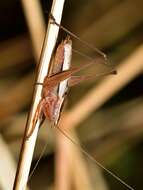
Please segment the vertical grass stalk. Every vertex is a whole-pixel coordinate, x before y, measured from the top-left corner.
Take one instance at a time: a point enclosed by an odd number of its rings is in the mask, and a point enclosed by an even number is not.
[[[31,130],[34,116],[38,105],[41,98],[42,86],[39,85],[35,87],[33,95],[33,99],[31,109],[27,120],[26,127],[23,139],[19,161],[15,179],[13,190],[25,190],[28,179],[31,163],[33,155],[35,144],[37,137],[40,121],[37,122],[33,133],[28,140],[26,137],[27,136],[29,131]],[[50,21],[49,21],[47,29],[43,46],[40,59],[37,77],[35,81],[42,83],[49,69],[51,57],[55,46],[59,30],[59,27],[53,24],[50,24]],[[64,4],[64,0],[53,0],[51,11],[52,14],[59,24],[61,21],[62,13]]]

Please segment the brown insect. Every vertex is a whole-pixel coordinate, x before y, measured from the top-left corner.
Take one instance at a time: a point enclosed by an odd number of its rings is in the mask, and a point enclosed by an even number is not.
[[[88,79],[99,76],[102,76],[110,74],[116,74],[116,73],[115,69],[107,73],[101,73],[97,75],[93,76],[74,76],[72,75],[89,66],[90,66],[96,62],[100,62],[104,61],[100,58],[97,59],[80,67],[76,67],[65,70],[65,69],[70,67],[72,52],[72,42],[69,36],[64,40],[61,43],[58,47],[56,52],[54,62],[51,69],[50,74],[49,76],[46,76],[43,83],[36,83],[37,85],[41,85],[43,86],[42,93],[42,97],[37,108],[37,110],[35,114],[33,122],[33,126],[28,136],[29,137],[31,136],[34,130],[35,125],[39,117],[43,115],[49,120],[52,124],[57,125],[59,120],[62,106],[67,92],[68,88]]]

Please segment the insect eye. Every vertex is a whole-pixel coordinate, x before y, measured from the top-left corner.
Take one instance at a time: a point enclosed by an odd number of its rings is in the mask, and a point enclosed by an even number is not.
[[[68,94],[67,90],[64,94],[64,96],[67,96]]]

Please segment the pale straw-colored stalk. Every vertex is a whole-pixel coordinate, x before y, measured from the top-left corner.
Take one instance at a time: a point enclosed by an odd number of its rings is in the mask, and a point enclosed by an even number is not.
[[[40,1],[36,0],[22,0],[22,4],[23,8],[27,23],[30,34],[30,35],[32,42],[34,53],[36,60],[38,60],[40,55],[41,50],[43,41],[44,39],[45,29],[45,25],[43,15],[41,9]]]
[[[32,104],[29,116],[27,121],[26,128],[23,140],[19,162],[18,166],[15,180],[13,190],[22,190],[26,189],[27,182],[30,168],[34,150],[36,140],[40,122],[39,119],[37,122],[34,130],[33,133],[28,139],[26,138],[33,125],[33,121],[37,107],[41,98],[42,86],[41,87],[40,85],[35,87],[34,91]],[[58,34],[59,29],[56,25],[50,24],[50,20],[49,22],[42,50],[39,66],[37,77],[36,81],[37,81],[41,83],[43,82],[44,78],[47,74],[49,67],[51,58],[56,42]],[[51,12],[58,23],[60,23],[62,15],[64,0],[53,0],[53,2]]]
[[[14,174],[15,176],[16,165],[13,157],[12,156],[11,152],[10,154],[10,149],[9,147],[3,138],[1,134],[0,137],[0,153],[1,157],[0,162],[0,185],[1,189],[6,190],[12,189]]]

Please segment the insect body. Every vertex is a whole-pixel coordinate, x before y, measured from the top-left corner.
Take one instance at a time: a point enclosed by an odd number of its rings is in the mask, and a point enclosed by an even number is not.
[[[72,42],[68,36],[64,41],[61,42],[56,51],[54,60],[51,66],[48,76],[46,76],[43,83],[35,83],[38,85],[42,85],[43,87],[42,92],[41,99],[39,103],[34,117],[33,124],[32,128],[28,135],[28,139],[32,134],[34,130],[35,126],[35,125],[39,117],[43,115],[53,124],[56,125],[58,122],[60,116],[61,108],[63,104],[65,97],[65,95],[68,89],[68,75],[70,78],[70,70],[68,70],[70,68],[71,59],[72,51]],[[67,70],[67,71],[65,71],[63,70]]]
[[[75,85],[85,80],[86,80],[90,79],[94,77],[107,75],[110,74],[116,74],[116,72],[114,69],[109,72],[101,73],[97,75],[91,76],[74,76],[72,75],[83,69],[93,64],[95,64],[95,62],[99,62],[103,61],[99,58],[89,63],[85,64],[80,67],[74,67],[70,68],[71,59],[72,51],[72,42],[68,36],[58,47],[56,52],[54,61],[52,67],[48,76],[46,76],[43,83],[35,83],[38,85],[42,85],[43,87],[41,98],[41,99],[38,105],[37,110],[35,114],[33,122],[33,126],[31,130],[28,135],[28,139],[31,136],[34,130],[36,122],[37,122],[38,118],[44,115],[52,124],[57,125],[59,120],[62,106],[65,98],[65,94],[67,93],[68,87]]]
[[[72,42],[68,36],[58,47],[56,53],[54,63],[52,69],[51,76],[49,77],[50,76],[45,77],[45,79],[43,85],[43,90],[42,94],[43,102],[42,108],[43,106],[43,112],[46,117],[55,125],[57,124],[60,116],[60,111],[64,101],[66,92],[67,92],[68,88],[68,80],[66,76],[66,71],[64,74],[64,70],[68,70],[70,68],[72,51]],[[65,78],[64,76],[65,74]],[[62,77],[63,75],[63,79]],[[61,81],[62,79],[62,83]]]

